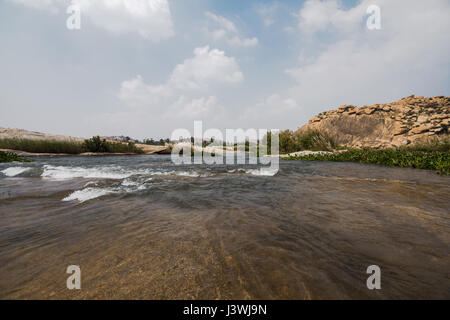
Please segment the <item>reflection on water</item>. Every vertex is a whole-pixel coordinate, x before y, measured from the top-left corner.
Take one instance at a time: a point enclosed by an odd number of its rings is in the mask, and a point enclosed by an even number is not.
[[[134,157],[78,158],[42,158],[33,163],[0,165],[0,298],[125,299],[231,299],[450,298],[450,238],[449,233],[450,179],[428,171],[350,164],[295,162],[282,161],[279,173],[272,177],[247,166],[173,166],[168,156],[139,156]],[[82,274],[82,290],[70,291],[66,289],[66,268],[70,265],[80,265]],[[382,290],[372,292],[366,288],[367,266],[380,265],[382,272]]]

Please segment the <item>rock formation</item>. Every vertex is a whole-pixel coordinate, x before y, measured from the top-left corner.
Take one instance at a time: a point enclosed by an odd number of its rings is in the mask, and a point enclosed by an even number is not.
[[[38,141],[46,140],[51,141],[71,142],[82,143],[86,139],[75,137],[49,134],[31,131],[20,129],[0,128],[0,139],[24,139]],[[140,144],[136,144],[137,147],[142,149],[145,154],[151,154],[160,153],[164,152],[169,149],[168,146],[155,146]],[[107,140],[112,143],[116,143],[119,141],[111,140]],[[21,155],[30,155],[32,154],[22,152]]]
[[[325,131],[335,138],[338,143],[350,147],[363,148],[367,147],[374,148],[386,148],[407,145],[416,141],[449,133],[450,119],[450,97],[441,96],[425,98],[412,95],[396,102],[384,104],[377,104],[361,107],[346,105],[334,110],[322,113],[309,121],[306,125],[299,129],[300,132],[311,130]]]
[[[72,137],[70,136],[56,135],[37,132],[20,129],[0,128],[0,139],[26,139],[38,141],[41,140],[64,141],[65,142],[82,142],[85,140],[82,138]]]

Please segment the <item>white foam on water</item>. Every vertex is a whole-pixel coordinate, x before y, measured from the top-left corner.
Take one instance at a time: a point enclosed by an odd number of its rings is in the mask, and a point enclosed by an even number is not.
[[[91,181],[87,182],[84,186],[84,187],[93,186],[94,186],[98,183]]]
[[[195,172],[179,171],[181,172],[176,172],[177,177],[178,176],[191,177],[198,177],[201,175]]]
[[[78,190],[73,192],[68,196],[61,201],[77,201],[81,203],[101,197],[108,195],[115,194],[123,194],[132,193],[148,189],[149,186],[144,183],[153,179],[151,177],[143,182],[135,181],[128,179],[123,180],[120,185],[105,187],[95,187],[96,184],[92,182],[88,182],[84,187],[84,189]]]
[[[278,170],[270,168],[247,169],[242,168],[237,168],[239,169],[227,170],[228,173],[236,173],[249,174],[257,176],[273,176],[277,174],[278,172]]]
[[[106,189],[96,188],[84,188],[86,189],[76,191],[71,194],[67,197],[62,200],[63,201],[74,201],[76,200],[82,203],[86,201],[90,200],[107,195],[108,194],[114,193],[114,191]]]
[[[2,173],[8,177],[14,177],[23,173],[33,168],[29,168],[25,167],[26,168],[20,167],[11,167],[1,171]]]
[[[126,179],[124,180],[123,180],[121,185],[127,187],[133,186],[137,186],[141,183],[127,179]]]
[[[45,165],[41,177],[46,178],[60,180],[65,180],[77,178],[98,179],[113,179],[118,180],[125,179],[122,184],[125,186],[133,186],[139,184],[127,178],[137,175],[154,176],[168,176],[172,175],[188,177],[199,177],[200,173],[189,171],[154,171],[149,169],[131,170],[118,167],[97,167],[91,168],[73,167],[57,166]]]
[[[45,165],[43,173],[42,172],[41,177],[62,180],[77,178],[83,178],[116,179],[125,179],[139,172],[133,171],[127,171],[120,168],[114,167],[87,168],[75,167],[70,167]]]
[[[245,171],[247,173],[258,176],[275,176],[278,172],[278,170],[269,168],[260,168],[258,169],[249,169]]]

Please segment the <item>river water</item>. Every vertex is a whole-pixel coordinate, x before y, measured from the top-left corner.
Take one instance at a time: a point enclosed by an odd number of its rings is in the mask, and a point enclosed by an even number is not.
[[[36,158],[36,162],[0,164],[0,298],[40,299],[373,299],[450,298],[450,178],[427,171],[345,163],[282,161],[278,174],[244,165],[224,166],[193,165],[175,166],[169,156]],[[80,265],[82,290],[68,290],[66,286],[68,265]],[[366,268],[375,264],[381,268],[381,290],[368,290]]]

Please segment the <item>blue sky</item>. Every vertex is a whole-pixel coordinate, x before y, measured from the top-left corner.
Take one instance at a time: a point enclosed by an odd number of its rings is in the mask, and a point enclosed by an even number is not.
[[[205,128],[265,128],[296,129],[317,113],[346,104],[361,105],[394,101],[409,95],[449,95],[450,3],[445,0],[370,0],[354,1],[324,0],[293,1],[167,0],[73,0],[81,7],[81,30],[66,29],[68,0],[1,0],[0,5],[0,127],[10,127],[85,137],[96,135],[127,135],[139,138],[150,137],[168,137],[175,128],[192,128],[194,120],[203,120]],[[381,30],[368,30],[366,8],[374,4],[381,8]]]

